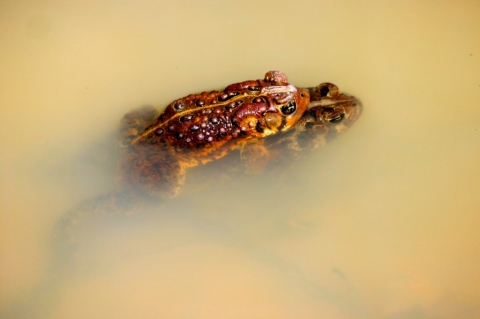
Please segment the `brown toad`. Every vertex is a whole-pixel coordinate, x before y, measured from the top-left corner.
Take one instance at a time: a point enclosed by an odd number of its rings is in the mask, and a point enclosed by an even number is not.
[[[253,141],[286,131],[296,123],[306,111],[310,101],[309,91],[289,84],[285,75],[278,71],[271,71],[266,73],[264,80],[252,80],[229,85],[223,90],[188,95],[169,104],[164,112],[160,114],[152,107],[141,108],[126,114],[122,121],[122,144],[125,150],[121,166],[123,181],[133,189],[142,191],[150,196],[163,198],[176,195],[184,182],[187,169],[224,157],[230,151]]]

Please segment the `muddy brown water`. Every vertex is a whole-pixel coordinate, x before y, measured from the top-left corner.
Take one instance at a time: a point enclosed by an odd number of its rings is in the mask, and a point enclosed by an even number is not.
[[[480,202],[480,3],[476,1],[264,1],[208,1],[184,3],[147,1],[115,2],[101,0],[93,2],[17,1],[2,5],[0,24],[0,127],[2,154],[0,161],[0,312],[7,318],[464,318],[480,317],[480,289],[478,285]],[[110,151],[104,152],[124,112],[144,104],[161,106],[190,93],[221,88],[233,82],[261,78],[266,71],[276,69],[285,72],[293,84],[306,87],[329,81],[362,99],[364,114],[350,131],[277,176],[218,178],[206,187],[188,183],[180,196],[132,218],[98,218],[78,225],[80,240],[72,265],[55,267],[60,257],[49,239],[56,222],[64,213],[82,201],[113,190],[115,171]]]

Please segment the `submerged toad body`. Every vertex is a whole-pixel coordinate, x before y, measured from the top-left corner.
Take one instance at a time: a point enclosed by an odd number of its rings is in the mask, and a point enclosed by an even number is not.
[[[330,139],[350,127],[361,113],[361,104],[356,98],[340,92],[334,84],[323,83],[316,87],[304,89],[289,84],[286,75],[278,71],[269,71],[263,80],[251,80],[229,85],[222,91],[204,92],[200,94],[192,94],[176,100],[169,104],[164,112],[160,114],[152,107],[145,107],[132,111],[124,116],[121,127],[124,155],[121,163],[122,181],[128,190],[154,197],[166,198],[176,195],[184,183],[187,169],[221,158],[234,149],[241,149],[240,155],[245,171],[251,173],[260,173],[267,168],[298,157],[299,151],[315,148],[324,144]]]
[[[59,233],[70,238],[75,225],[86,216],[104,214],[131,214],[137,212],[152,199],[170,197],[177,194],[184,182],[187,169],[222,157],[234,149],[240,149],[241,163],[228,161],[216,166],[214,170],[231,171],[232,166],[241,167],[248,173],[260,173],[267,170],[282,169],[307,151],[318,148],[345,131],[357,120],[362,111],[362,104],[354,97],[340,92],[336,85],[329,83],[323,83],[315,87],[303,89],[288,84],[286,77],[282,72],[271,71],[267,73],[264,80],[248,81],[230,85],[224,90],[187,96],[172,102],[161,115],[152,107],[144,107],[124,115],[121,126],[121,143],[124,152],[120,167],[121,174],[121,191],[101,195],[83,202],[63,216],[58,225]]]

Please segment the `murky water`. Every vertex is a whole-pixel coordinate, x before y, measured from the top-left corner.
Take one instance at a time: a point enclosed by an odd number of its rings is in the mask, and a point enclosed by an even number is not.
[[[1,4],[0,17],[1,200],[0,308],[4,318],[471,318],[480,318],[479,264],[480,260],[480,76],[480,3],[476,1],[334,1],[232,1],[150,2],[18,1]],[[282,70],[296,86],[311,86],[327,80],[362,99],[365,109],[361,118],[349,132],[279,175],[226,177],[220,174],[214,184],[188,185],[179,197],[132,217],[99,217],[80,223],[74,261],[65,262],[49,241],[56,222],[68,210],[87,199],[114,190],[115,166],[108,146],[124,112],[144,104],[164,105],[189,93],[220,88],[237,81],[260,78],[271,69]]]

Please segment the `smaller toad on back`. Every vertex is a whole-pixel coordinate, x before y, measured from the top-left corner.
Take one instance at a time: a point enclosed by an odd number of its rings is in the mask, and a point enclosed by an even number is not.
[[[146,107],[132,111],[124,116],[121,126],[122,136],[122,145],[125,151],[121,165],[122,178],[125,183],[136,190],[142,190],[147,194],[154,197],[169,197],[177,194],[184,182],[186,169],[218,159],[224,156],[230,151],[251,140],[273,135],[287,130],[295,124],[307,110],[310,100],[310,91],[288,84],[286,75],[278,71],[269,71],[263,80],[251,80],[229,85],[222,91],[204,92],[200,94],[192,94],[174,101],[168,105],[165,111],[160,116],[154,108]]]

